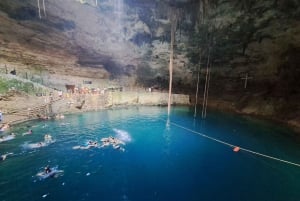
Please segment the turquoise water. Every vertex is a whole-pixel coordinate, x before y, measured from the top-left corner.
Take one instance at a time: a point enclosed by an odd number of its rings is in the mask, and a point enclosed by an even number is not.
[[[120,109],[74,115],[68,115],[63,121],[31,122],[14,127],[11,131],[17,134],[16,139],[0,143],[0,155],[10,151],[15,154],[0,163],[0,201],[33,201],[37,200],[74,201],[88,200],[121,201],[197,201],[210,200],[214,201],[223,200],[233,201],[274,200],[300,200],[300,167],[295,166],[264,158],[242,151],[235,153],[232,148],[192,133],[173,124],[166,124],[166,108],[154,107],[134,107],[127,109]],[[192,110],[186,107],[175,107],[172,112],[170,122],[236,145],[276,157],[300,163],[300,139],[292,132],[285,128],[263,121],[214,112],[209,112],[208,118],[204,121],[199,118],[194,120]],[[118,137],[115,128],[128,133],[124,152],[109,147],[75,151],[72,147],[82,145],[89,140],[99,140],[104,137],[113,136]],[[46,165],[56,166],[65,173],[55,178],[48,178],[40,181],[36,176]],[[56,141],[48,146],[37,149],[24,149],[24,144],[42,141],[45,133],[51,134]],[[33,129],[33,135],[21,136],[29,129]]]

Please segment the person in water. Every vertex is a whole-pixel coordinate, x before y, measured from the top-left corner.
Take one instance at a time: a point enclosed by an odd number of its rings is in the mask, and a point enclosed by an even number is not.
[[[0,161],[2,161],[6,160],[6,159],[8,155],[12,155],[14,153],[6,153],[8,154],[4,154],[0,156]]]
[[[88,141],[88,146],[97,146],[99,144],[95,141]]]
[[[44,137],[44,141],[48,142],[52,141],[52,136],[50,134],[46,134]]]
[[[52,171],[50,167],[49,166],[49,165],[45,167],[45,173],[47,174],[51,172]]]
[[[10,127],[8,123],[7,123],[3,125],[2,125],[0,129],[0,131],[4,131],[8,129]]]

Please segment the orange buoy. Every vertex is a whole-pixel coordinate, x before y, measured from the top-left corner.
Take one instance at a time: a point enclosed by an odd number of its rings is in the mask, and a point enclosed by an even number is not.
[[[234,147],[233,151],[236,152],[237,152],[241,149],[240,148],[236,146],[237,147]]]

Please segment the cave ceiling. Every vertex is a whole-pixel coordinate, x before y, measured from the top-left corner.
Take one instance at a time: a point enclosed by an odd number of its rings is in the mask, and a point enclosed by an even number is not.
[[[203,60],[199,62],[199,55],[206,59],[210,53],[212,66],[224,72],[234,74],[249,72],[258,76],[268,76],[275,75],[284,64],[284,58],[298,58],[286,56],[287,52],[298,55],[300,42],[299,7],[299,2],[292,0],[261,0],[225,1],[217,0],[211,1],[199,0],[76,0],[0,0],[0,22],[1,64],[14,65],[19,68],[41,68],[56,73],[68,74],[72,69],[87,68],[101,69],[97,75],[93,72],[90,76],[102,78],[106,76],[112,77],[125,76],[141,76],[140,80],[147,79],[160,79],[168,77],[168,67],[170,47],[170,17],[174,10],[179,11],[176,35],[174,63],[175,68],[174,73],[175,79],[179,80],[192,81],[194,68],[200,63],[204,64]]]

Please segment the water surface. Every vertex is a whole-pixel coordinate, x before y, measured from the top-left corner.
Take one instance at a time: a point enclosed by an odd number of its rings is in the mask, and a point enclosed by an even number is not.
[[[17,134],[16,139],[0,143],[0,153],[13,152],[14,156],[8,156],[7,160],[0,162],[0,200],[15,201],[53,200],[60,201],[70,200],[75,201],[85,200],[94,201],[98,200],[117,201],[123,200],[132,201],[175,201],[226,200],[230,201],[247,200],[300,200],[300,167],[290,165],[241,151],[237,153],[233,152],[231,147],[216,142],[176,126],[176,124],[192,130],[229,143],[296,163],[300,163],[300,141],[292,131],[269,122],[227,114],[212,112],[208,113],[208,118],[204,121],[199,118],[194,119],[192,111],[186,107],[177,107],[173,109],[170,119],[171,124],[167,124],[166,107],[133,107],[125,109],[108,110],[67,116],[63,121],[32,122],[21,124],[13,128],[12,132]],[[98,140],[110,136],[118,137],[118,131],[123,131],[128,133],[124,152],[109,147],[84,150],[75,150],[71,147],[85,144],[89,140]],[[39,180],[35,175],[47,165],[56,166],[65,172],[59,177]],[[46,133],[52,134],[56,141],[48,146],[37,149],[24,149],[24,144],[42,141]],[[34,134],[22,136],[28,129],[32,129]]]

